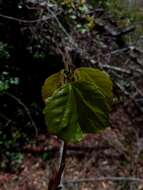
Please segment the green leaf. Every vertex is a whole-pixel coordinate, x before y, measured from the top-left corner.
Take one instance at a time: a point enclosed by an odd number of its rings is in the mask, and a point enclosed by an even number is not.
[[[73,90],[71,84],[66,84],[61,88],[55,91],[55,92],[52,96],[47,99],[46,107],[44,111],[45,116],[45,120],[48,127],[48,132],[52,134],[54,134],[67,141],[79,141],[83,136],[83,134],[78,123],[78,117],[77,112],[76,103]]]
[[[46,107],[44,111],[45,119],[48,129],[49,133],[54,134],[68,142],[78,142],[83,138],[85,133],[95,133],[100,130],[108,126],[108,108],[105,97],[97,86],[87,82],[83,81],[77,81],[65,85],[55,91],[52,96],[47,99],[46,103]]]
[[[82,129],[83,132],[86,133],[95,133],[107,127],[108,125],[108,116],[109,108],[106,101],[105,97],[101,92],[98,87],[97,87],[91,83],[85,82],[75,82],[74,85],[76,100],[78,115],[78,120]]]
[[[78,80],[84,81],[88,82],[87,81],[97,86],[101,92],[102,93],[103,93],[106,98],[107,102],[109,102],[109,104],[111,104],[112,96],[112,82],[108,74],[105,72],[98,69],[90,68],[86,67],[82,67],[77,69],[76,68],[74,75],[75,75],[75,79]]]
[[[64,84],[64,72],[62,69],[61,71],[56,73],[52,75],[46,79],[42,88],[42,97],[45,102],[46,102],[46,99],[51,96],[52,96],[53,92]]]

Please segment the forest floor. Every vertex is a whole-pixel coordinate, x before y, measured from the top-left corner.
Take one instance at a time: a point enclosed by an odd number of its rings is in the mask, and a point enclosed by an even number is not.
[[[64,181],[65,189],[74,190],[112,190],[143,190],[143,181],[139,180],[131,181],[130,177],[143,179],[143,138],[141,122],[142,122],[141,113],[132,102],[128,103],[121,104],[114,106],[110,116],[110,122],[111,124],[109,128],[103,132],[97,135],[88,135],[80,144],[74,145],[70,144],[68,147],[64,177]],[[25,149],[25,157],[18,172],[12,174],[8,173],[0,173],[0,190],[47,190],[49,180],[52,174],[55,174],[55,169],[58,164],[58,153],[59,143],[55,137],[47,138],[46,135],[39,135],[36,140],[38,145],[28,145]],[[44,152],[48,157],[45,161],[41,156],[41,152]],[[116,180],[116,177],[121,177],[121,180]]]

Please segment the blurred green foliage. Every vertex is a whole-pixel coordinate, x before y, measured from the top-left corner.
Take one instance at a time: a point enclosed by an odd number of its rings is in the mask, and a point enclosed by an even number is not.
[[[143,16],[143,7],[140,7],[138,4],[130,6],[128,1],[122,0],[115,0],[117,1],[111,0],[106,0],[108,1],[101,0],[101,1],[106,10],[112,15],[118,25],[119,26],[123,28],[126,27],[134,25],[136,27],[135,31],[131,33],[125,38],[128,43],[133,44],[131,43],[136,43],[136,41],[138,41],[140,36],[143,35],[143,28],[141,22],[142,24]]]
[[[89,14],[92,8],[91,5],[86,2],[86,0],[79,0],[75,1],[71,0],[58,0],[58,5],[63,8],[64,8],[64,17],[63,17],[66,24],[70,25],[75,26],[74,28],[72,27],[73,30],[83,34],[90,31],[93,27],[94,26],[93,17]]]
[[[8,44],[4,43],[0,41],[0,61],[6,59],[7,59],[11,56],[10,55],[8,51]]]
[[[143,13],[139,6],[130,6],[128,3],[128,1],[122,0],[115,0],[117,1],[112,0],[108,0],[104,2],[104,6],[113,14],[116,19],[117,22],[125,24],[125,25],[129,25],[139,21],[142,21],[143,17]]]

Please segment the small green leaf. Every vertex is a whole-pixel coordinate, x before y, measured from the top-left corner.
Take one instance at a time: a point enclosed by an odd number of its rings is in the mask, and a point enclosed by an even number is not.
[[[76,68],[74,75],[75,75],[75,79],[77,80],[89,82],[95,85],[100,89],[101,93],[103,93],[106,98],[107,102],[109,102],[109,104],[111,104],[112,96],[112,82],[108,74],[105,72],[98,69],[90,68],[86,67],[82,67],[77,69]]]
[[[64,84],[64,72],[62,69],[61,71],[56,73],[52,75],[46,79],[42,88],[42,97],[45,102],[46,102],[46,99],[51,96],[52,96],[53,92]]]

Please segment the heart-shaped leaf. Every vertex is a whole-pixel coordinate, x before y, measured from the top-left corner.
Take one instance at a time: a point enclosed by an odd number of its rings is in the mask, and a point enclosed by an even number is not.
[[[97,86],[91,83],[83,81],[77,81],[65,85],[55,91],[51,97],[46,100],[46,107],[44,111],[45,116],[45,120],[48,128],[49,133],[55,134],[64,140],[68,142],[76,142],[80,141],[83,137],[85,133],[95,133],[100,130],[108,126],[108,108],[105,97]]]

